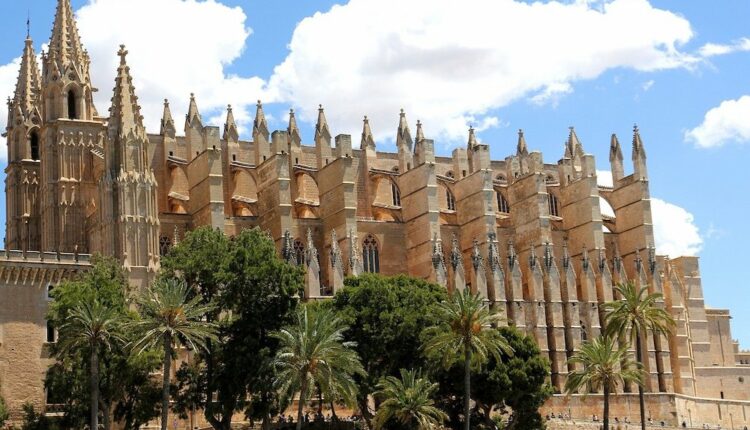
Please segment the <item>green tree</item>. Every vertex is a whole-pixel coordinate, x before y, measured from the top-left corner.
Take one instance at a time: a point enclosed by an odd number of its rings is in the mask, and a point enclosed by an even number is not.
[[[2,428],[7,420],[9,419],[9,412],[4,400],[0,395],[0,428]]]
[[[424,349],[427,357],[440,357],[444,367],[448,368],[457,360],[463,359],[464,377],[464,430],[470,430],[471,398],[471,368],[485,363],[491,355],[500,360],[501,353],[512,354],[513,350],[507,341],[497,329],[491,326],[499,322],[500,316],[492,311],[478,294],[472,294],[468,288],[460,292],[454,292],[449,300],[440,304],[436,309],[441,324],[425,329],[425,338]]]
[[[134,316],[127,303],[128,287],[121,266],[116,260],[95,255],[92,259],[92,267],[78,278],[61,283],[50,292],[52,300],[49,305],[48,317],[55,326],[61,328],[58,338],[58,342],[50,345],[51,354],[56,361],[47,371],[45,381],[50,403],[62,404],[63,416],[57,421],[62,428],[82,428],[89,420],[90,410],[93,403],[90,379],[91,349],[87,347],[79,348],[66,348],[70,331],[62,329],[80,306],[86,303],[96,303],[111,312],[116,319],[127,321]],[[153,353],[140,357],[133,357],[124,346],[116,342],[111,344],[111,348],[99,348],[98,358],[99,370],[99,409],[104,429],[110,429],[113,411],[126,415],[140,414],[145,422],[157,416],[157,410],[147,397],[138,396],[132,397],[128,393],[153,391],[155,384],[148,375],[159,366]],[[119,334],[130,341],[132,333]]]
[[[615,290],[621,298],[604,304],[605,316],[605,332],[607,336],[625,339],[631,344],[635,341],[636,351],[636,360],[642,364],[644,360],[643,353],[642,336],[647,336],[650,332],[655,336],[671,334],[675,326],[674,318],[659,304],[663,297],[660,293],[649,294],[647,287],[639,288],[632,282],[616,285]],[[638,384],[641,421],[641,428],[645,430],[646,425],[644,391],[643,384]]]
[[[100,397],[99,392],[100,367],[99,361],[101,350],[110,351],[118,344],[123,344],[124,340],[120,333],[122,321],[117,309],[105,306],[95,300],[94,301],[81,303],[72,310],[67,320],[60,328],[60,339],[58,345],[60,353],[68,355],[82,349],[87,350],[89,355],[90,407],[90,419],[89,423],[91,429],[98,429],[99,401]]]
[[[364,274],[357,277],[350,277],[345,280],[345,287],[337,293],[331,302],[327,302],[337,313],[349,328],[344,333],[346,340],[356,343],[355,349],[362,360],[367,375],[356,378],[358,383],[358,405],[363,416],[369,421],[371,417],[368,399],[381,379],[388,376],[398,376],[400,369],[416,369],[423,365],[420,337],[421,329],[438,324],[435,309],[438,304],[448,298],[445,288],[427,282],[423,280],[402,275],[390,277],[374,274]]]
[[[291,399],[295,393],[299,393],[299,401],[297,415],[297,430],[301,429],[304,406],[317,385],[326,394],[337,393],[346,404],[353,405],[356,401],[357,387],[352,375],[365,373],[352,343],[344,341],[343,333],[347,328],[334,313],[326,309],[309,310],[307,305],[298,312],[296,323],[273,333],[272,336],[278,339],[280,346],[273,363],[277,371],[276,384],[284,399]]]
[[[447,418],[446,414],[436,406],[431,396],[438,389],[438,384],[433,384],[428,379],[421,377],[418,371],[401,369],[399,378],[388,376],[382,379],[377,386],[378,390],[373,395],[381,401],[377,411],[374,423],[377,430],[384,428],[410,430],[429,430],[440,427]]]
[[[192,363],[184,363],[177,373],[175,400],[177,412],[186,417],[196,409],[202,410],[207,421],[217,430],[229,430],[235,411],[244,411],[249,418],[262,419],[266,425],[278,408],[277,392],[272,389],[272,363],[279,341],[270,337],[270,333],[293,321],[305,279],[300,268],[291,265],[279,258],[274,241],[258,229],[246,229],[230,240],[219,231],[204,226],[190,233],[162,259],[162,278],[183,279],[204,302],[218,305],[206,317],[218,325],[218,341],[208,341],[205,348],[196,352]]]
[[[603,390],[604,401],[603,412],[603,430],[609,430],[609,400],[610,392],[616,389],[617,385],[631,382],[641,385],[645,374],[641,368],[640,363],[633,362],[629,357],[627,346],[618,346],[619,344],[615,339],[609,336],[600,336],[592,341],[584,343],[576,354],[569,359],[569,363],[581,365],[579,368],[569,373],[565,386],[565,391],[570,395],[584,390],[585,392]]]
[[[151,348],[161,348],[164,356],[162,369],[163,375],[161,417],[161,429],[166,430],[169,410],[171,365],[175,345],[179,343],[193,350],[203,349],[209,339],[215,339],[216,325],[205,320],[205,315],[213,310],[212,304],[203,304],[200,297],[189,298],[189,288],[185,283],[172,279],[163,279],[158,281],[149,289],[144,289],[138,299],[138,308],[141,318],[132,324],[142,337],[133,343],[134,348],[139,354]]]

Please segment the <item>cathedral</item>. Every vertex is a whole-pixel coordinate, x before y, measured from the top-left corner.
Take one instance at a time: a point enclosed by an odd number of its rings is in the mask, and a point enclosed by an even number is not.
[[[741,351],[731,335],[729,311],[705,306],[698,257],[662,256],[655,253],[645,144],[637,127],[632,131],[631,163],[625,163],[621,141],[613,134],[609,141],[613,187],[598,185],[596,163],[571,127],[561,159],[546,164],[541,153],[530,150],[520,130],[514,155],[492,161],[488,145],[478,141],[470,128],[465,147],[454,149],[450,157],[437,155],[426,126],[417,121],[413,134],[404,112],[394,116],[396,152],[379,152],[367,116],[357,148],[348,134],[334,135],[321,105],[312,142],[304,144],[292,110],[286,130],[269,131],[262,104],[258,102],[250,141],[241,140],[230,105],[223,128],[205,124],[193,95],[181,134],[166,99],[160,129],[146,132],[124,46],[113,50],[120,58],[109,110],[102,115],[94,105],[89,55],[80,41],[70,0],[59,0],[48,50],[41,53],[41,71],[31,38],[26,39],[15,93],[8,99],[6,193],[7,212],[4,251],[0,251],[0,392],[17,420],[26,401],[50,412],[42,381],[50,362],[48,345],[56,340],[55,329],[44,320],[52,287],[88,269],[92,253],[119,258],[134,288],[147,288],[159,269],[160,257],[191,230],[206,225],[231,235],[256,226],[269,233],[283,258],[305,269],[305,300],[321,300],[342,288],[344,277],[370,272],[392,275],[403,273],[435,282],[452,291],[468,288],[484,296],[511,323],[534,338],[551,364],[551,384],[556,392],[544,409],[588,418],[599,410],[601,398],[560,395],[571,366],[566,360],[602,329],[602,304],[613,299],[613,285],[628,280],[663,295],[663,305],[678,323],[671,336],[643,336],[648,416],[671,423],[721,423],[723,427],[750,425],[750,351]],[[612,416],[639,416],[635,387],[626,387],[612,398]]]

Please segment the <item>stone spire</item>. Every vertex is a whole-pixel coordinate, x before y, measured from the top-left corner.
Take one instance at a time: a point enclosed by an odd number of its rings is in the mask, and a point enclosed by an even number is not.
[[[22,114],[23,120],[28,120],[34,115],[39,116],[38,111],[38,98],[41,90],[40,75],[32,40],[27,37],[24,48],[20,68],[13,100],[11,104],[17,112],[12,112],[15,114]]]
[[[568,139],[566,144],[567,146],[566,152],[570,152],[571,158],[580,157],[584,156],[584,151],[583,146],[578,137],[573,126],[569,127],[569,134]]]
[[[223,138],[224,140],[236,142],[239,140],[239,135],[238,130],[233,113],[233,109],[231,105],[227,105],[227,112],[226,121],[224,125]]]
[[[468,150],[472,150],[473,148],[479,144],[476,138],[475,131],[475,130],[472,125],[469,129],[469,134],[467,144],[467,148]]]
[[[282,240],[282,248],[281,253],[282,257],[287,263],[292,264],[296,264],[295,259],[293,248],[292,237],[290,232],[287,228],[284,232]]]
[[[521,155],[524,156],[528,155],[528,149],[524,135],[523,129],[519,129],[518,133],[517,154],[517,155]]]
[[[64,72],[67,68],[72,66],[77,72],[81,74],[81,80],[88,80],[83,77],[88,76],[88,70],[89,58],[81,43],[70,0],[58,0],[56,13],[52,33],[49,44],[49,50],[47,59],[50,64],[60,72]]]
[[[620,143],[615,133],[613,133],[611,137],[610,150],[609,160],[610,160],[611,169],[613,180],[613,185],[615,185],[618,181],[624,177],[623,157]]]
[[[164,99],[164,104],[163,115],[161,120],[160,135],[167,135],[171,137],[174,137],[176,133],[176,129],[174,120],[170,109],[170,105],[168,99]]]
[[[360,149],[365,150],[363,149],[368,149],[375,150],[375,143],[373,135],[371,129],[368,117],[364,115],[363,124],[363,128]]]
[[[508,261],[508,265],[511,270],[514,268],[517,262],[517,255],[512,241],[508,241],[508,256],[507,254]]]
[[[256,106],[256,115],[254,121],[254,127],[267,135],[268,133],[268,125],[263,108],[261,100],[258,100]]]
[[[637,179],[647,179],[648,177],[646,161],[646,152],[639,131],[638,126],[634,125],[633,133],[632,152],[632,159],[634,167],[634,174]]]
[[[112,104],[109,111],[110,115],[108,127],[109,129],[110,137],[117,135],[124,137],[128,136],[132,134],[143,140],[146,132],[143,123],[143,118],[136,94],[126,57],[128,53],[124,45],[120,45],[118,53],[120,60],[115,81],[114,95],[111,100]],[[146,166],[127,166],[130,168],[135,168],[144,169]]]
[[[410,152],[411,148],[412,150],[413,142],[407,120],[406,119],[406,115],[403,109],[401,108],[399,118],[399,124],[397,132],[397,145],[405,145]]]
[[[198,108],[194,93],[190,93],[190,100],[188,112],[186,115],[186,129],[192,127],[196,125],[200,127],[202,126],[202,120]]]
[[[319,138],[326,140],[330,143],[331,135],[330,131],[322,104],[318,108],[318,117],[316,125],[315,133],[315,137],[316,143]]]
[[[290,109],[289,116],[289,121],[287,131],[291,142],[298,145],[301,144],[301,134],[297,124],[296,117],[294,109]]]

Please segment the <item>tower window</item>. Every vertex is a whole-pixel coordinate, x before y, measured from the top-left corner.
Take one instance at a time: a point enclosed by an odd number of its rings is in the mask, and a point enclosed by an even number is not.
[[[32,160],[39,160],[40,156],[39,145],[39,138],[38,133],[35,131],[30,134],[30,155]]]
[[[363,251],[364,271],[371,273],[379,273],[379,252],[377,242],[375,238],[371,235],[368,235],[365,239],[363,243]]]
[[[293,242],[293,252],[295,263],[299,266],[305,265],[305,247],[301,240],[298,239]]]
[[[559,217],[559,205],[557,197],[552,194],[548,194],[549,207],[549,211],[550,215],[554,216]]]
[[[455,199],[452,193],[448,190],[446,190],[447,209],[452,211],[456,211],[456,206]]]
[[[68,93],[67,97],[68,111],[68,118],[71,119],[78,119],[76,108],[76,99],[75,92],[71,89]]]
[[[392,202],[394,206],[401,206],[401,198],[399,189],[397,185],[393,182],[391,183],[392,193]]]
[[[502,193],[498,192],[497,193],[497,198],[498,208],[499,212],[505,213],[509,213],[510,212],[510,208],[508,202],[505,198]]]

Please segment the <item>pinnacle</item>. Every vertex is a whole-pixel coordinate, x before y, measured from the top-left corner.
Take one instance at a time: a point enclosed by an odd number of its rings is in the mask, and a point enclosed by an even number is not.
[[[134,132],[137,134],[145,134],[145,130],[143,126],[142,117],[140,113],[141,108],[138,104],[138,98],[135,93],[135,89],[132,83],[132,77],[128,66],[126,60],[127,51],[124,45],[121,45],[118,54],[121,60],[115,82],[114,94],[112,98],[112,105],[110,109],[110,121],[109,126],[111,131],[115,131],[121,135],[126,135],[130,132]]]
[[[264,112],[263,107],[261,100],[257,100],[256,109],[256,115],[254,124],[256,128],[262,125],[263,125],[267,127],[267,123]]]
[[[237,127],[233,113],[233,109],[230,103],[227,107],[227,116],[226,121],[224,125],[224,135],[223,137],[226,141],[230,137],[235,140],[238,140],[238,134]]]
[[[517,155],[528,155],[528,149],[524,135],[523,129],[519,129],[518,134]]]
[[[196,120],[199,125],[203,123],[198,109],[198,108],[194,93],[190,93],[190,98],[189,109],[186,118],[186,125],[189,126],[193,125]]]
[[[567,149],[570,153],[571,157],[578,156],[583,156],[584,154],[583,146],[578,137],[573,126],[569,126],[569,134],[567,144]]]
[[[637,124],[635,124],[633,128],[633,140],[632,144],[633,148],[633,156],[635,157],[637,156],[645,158],[646,155],[644,145],[641,138]]]
[[[319,104],[318,115],[315,132],[315,136],[316,142],[319,137],[323,137],[325,140],[330,139],[331,136],[327,122],[323,106],[322,104]]]
[[[167,130],[171,130],[174,133],[175,130],[174,121],[171,113],[170,106],[168,99],[164,99],[164,107],[163,114],[161,122],[161,129],[160,134],[164,135]]]
[[[400,111],[399,120],[399,125],[397,133],[397,144],[404,144],[409,148],[406,148],[410,150],[413,143],[411,135],[405,113],[403,107]]]
[[[418,142],[425,139],[424,133],[423,130],[423,125],[421,121],[417,120],[416,140]]]
[[[362,135],[361,148],[363,149],[367,147],[374,148],[375,146],[374,137],[373,137],[368,117],[365,114],[363,121],[363,130]]]
[[[21,109],[23,114],[27,119],[36,105],[38,94],[41,88],[40,83],[40,75],[32,40],[27,38],[25,44],[21,64],[14,95],[13,104],[17,104]]]
[[[61,69],[70,64],[81,67],[87,59],[87,55],[81,43],[70,0],[58,0],[57,9],[49,45],[50,53],[49,57],[58,64]]]
[[[475,129],[471,125],[469,129],[469,134],[468,141],[467,145],[469,149],[473,149],[474,147],[478,145],[478,141],[477,141],[475,133]]]
[[[611,136],[610,153],[610,161],[618,160],[622,160],[623,158],[620,144],[616,134],[613,133]]]

